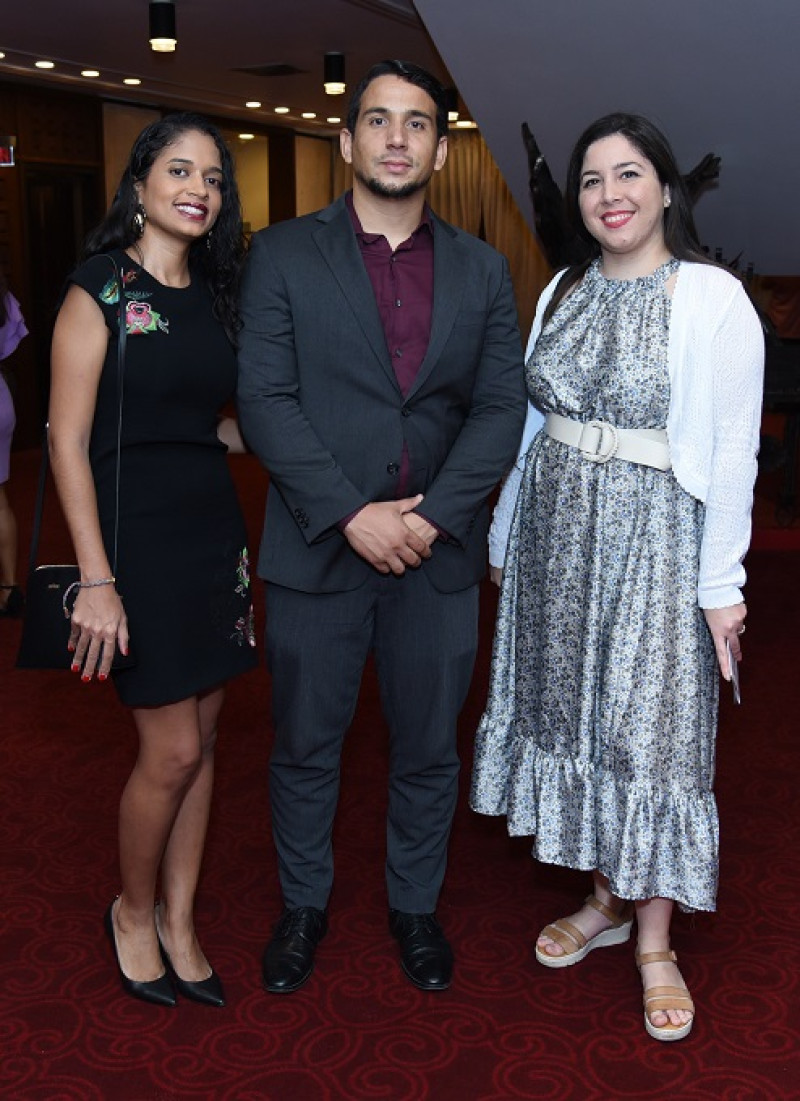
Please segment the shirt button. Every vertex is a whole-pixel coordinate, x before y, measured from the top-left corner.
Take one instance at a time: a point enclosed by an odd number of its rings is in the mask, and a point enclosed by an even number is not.
[[[396,357],[400,358],[403,354],[403,352],[401,348],[397,348],[394,353]]]
[[[399,464],[394,462],[390,462],[387,466],[387,471],[390,475],[394,475],[398,474],[400,469]]]
[[[395,302],[395,306],[399,308],[402,304],[401,300],[399,299],[398,298]]]

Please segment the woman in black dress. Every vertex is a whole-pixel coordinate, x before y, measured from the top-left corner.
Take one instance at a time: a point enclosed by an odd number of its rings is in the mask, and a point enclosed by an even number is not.
[[[240,203],[230,154],[219,132],[198,115],[176,113],[148,126],[136,141],[109,214],[89,238],[58,315],[53,338],[50,443],[53,472],[80,566],[81,580],[72,611],[72,670],[85,681],[113,679],[122,702],[131,708],[139,739],[139,754],[122,796],[119,819],[121,892],[106,912],[105,922],[125,991],[147,1001],[174,1006],[176,991],[203,1004],[224,1005],[222,987],[199,946],[192,914],[212,794],[214,742],[226,679],[255,666],[246,533],[226,460],[226,443],[242,448],[234,422],[219,417],[236,386],[237,284],[244,249]],[[117,438],[120,404],[117,355],[121,316],[126,326],[116,540]],[[127,654],[130,643],[134,665],[112,670],[115,651]]]

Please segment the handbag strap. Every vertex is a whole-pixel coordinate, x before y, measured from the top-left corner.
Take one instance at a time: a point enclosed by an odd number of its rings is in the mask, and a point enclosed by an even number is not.
[[[120,475],[121,447],[123,418],[124,370],[126,349],[127,327],[123,277],[123,270],[111,256],[106,254],[113,267],[118,286],[118,304],[117,388],[118,398],[118,410],[116,439],[115,510],[113,536],[113,557],[111,565],[111,574],[116,575],[118,548]],[[28,572],[31,573],[36,567],[40,537],[49,462],[48,430],[50,424],[46,424],[43,432],[42,451],[32,529]]]
[[[127,335],[127,309],[125,300],[122,268],[110,257],[112,263],[117,273],[119,293],[117,367],[118,414],[117,423],[114,521],[112,575],[116,575],[118,551],[120,476],[122,429],[123,425],[124,371]]]

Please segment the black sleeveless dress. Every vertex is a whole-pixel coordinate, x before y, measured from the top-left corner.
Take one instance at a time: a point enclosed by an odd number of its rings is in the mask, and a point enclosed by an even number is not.
[[[128,619],[135,666],[112,673],[121,701],[130,706],[158,706],[188,698],[256,666],[246,532],[223,446],[216,435],[217,415],[236,389],[236,357],[221,324],[213,317],[211,292],[196,272],[188,288],[176,289],[160,284],[121,250],[110,253],[122,272],[127,329],[120,471],[118,551],[115,574]],[[119,300],[118,278],[108,254],[88,260],[70,277],[99,303],[111,336],[99,385],[90,452],[104,543],[112,564],[118,406],[117,363]]]

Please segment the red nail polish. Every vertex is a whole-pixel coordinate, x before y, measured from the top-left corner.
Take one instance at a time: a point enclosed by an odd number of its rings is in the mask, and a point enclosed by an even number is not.
[[[81,678],[81,679],[83,683],[87,683],[91,681],[91,675],[83,674]]]
[[[98,681],[103,682],[107,680],[107,674],[103,673],[99,673],[98,676]]]
[[[74,672],[78,672],[80,669],[80,665],[77,663],[73,663],[71,666],[71,671]]]

